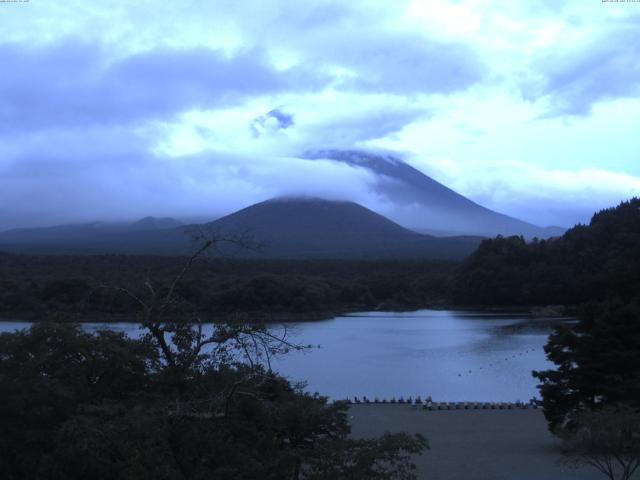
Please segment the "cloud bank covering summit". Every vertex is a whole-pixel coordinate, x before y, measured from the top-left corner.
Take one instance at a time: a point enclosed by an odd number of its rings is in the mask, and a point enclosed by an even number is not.
[[[304,152],[323,150],[371,152],[395,157],[481,206],[538,226],[567,226],[588,220],[592,212],[640,193],[640,136],[636,135],[640,108],[640,9],[637,4],[581,1],[496,3],[486,0],[308,1],[302,9],[294,2],[265,0],[196,2],[91,2],[65,1],[2,4],[0,51],[3,72],[0,78],[0,230],[76,222],[130,220],[147,216],[211,219],[273,197],[301,195],[356,202],[410,226],[418,224],[409,214],[411,206],[380,192],[380,177],[373,171],[330,159],[308,160]]]

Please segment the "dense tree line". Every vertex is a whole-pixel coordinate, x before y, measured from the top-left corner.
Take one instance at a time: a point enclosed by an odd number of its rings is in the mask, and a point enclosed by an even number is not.
[[[236,311],[261,316],[288,314],[324,316],[339,312],[380,308],[393,309],[409,309],[444,303],[447,297],[447,288],[455,263],[430,261],[328,261],[243,260],[207,258],[194,265],[191,274],[179,287],[182,299],[203,317],[217,318]],[[36,256],[0,254],[0,317],[40,318],[77,319],[96,317],[115,319],[130,316],[138,307],[126,297],[103,287],[140,285],[150,277],[165,287],[185,258],[126,256]]]
[[[589,301],[603,301],[615,297],[624,302],[640,299],[640,199],[635,198],[614,208],[603,210],[595,214],[588,225],[578,225],[570,229],[561,237],[545,240],[535,240],[528,243],[521,237],[500,237],[483,241],[477,250],[461,264],[452,283],[452,299],[455,304],[480,305],[538,305],[553,304],[576,305]]]
[[[589,225],[577,225],[558,238],[527,242],[521,237],[500,237],[484,240],[475,252],[461,263],[436,261],[381,260],[377,261],[323,260],[251,260],[208,258],[194,266],[191,277],[180,286],[183,296],[200,312],[211,315],[240,311],[268,313],[327,313],[350,310],[383,308],[396,309],[417,308],[433,305],[484,306],[578,305],[587,301],[600,301],[615,297],[627,303],[640,295],[640,228],[637,219],[640,200],[633,200],[595,214]],[[111,297],[96,291],[98,286],[139,284],[149,277],[161,282],[169,280],[184,258],[116,255],[78,256],[35,256],[0,253],[0,315],[42,318],[56,312],[60,315],[75,313],[87,315],[99,313],[127,314],[135,307],[122,298]]]

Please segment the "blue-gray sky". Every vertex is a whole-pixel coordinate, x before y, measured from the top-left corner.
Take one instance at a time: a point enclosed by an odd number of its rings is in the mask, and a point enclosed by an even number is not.
[[[594,0],[518,2],[419,0],[326,0],[294,2],[288,0],[140,1],[29,0],[0,6],[0,228],[158,215],[214,217],[276,195],[301,194],[353,199],[393,217],[395,207],[373,193],[376,179],[370,172],[330,162],[308,162],[297,157],[308,148],[358,148],[389,151],[446,185],[488,207],[542,225],[586,222],[592,212],[640,193],[640,3],[617,3]]]

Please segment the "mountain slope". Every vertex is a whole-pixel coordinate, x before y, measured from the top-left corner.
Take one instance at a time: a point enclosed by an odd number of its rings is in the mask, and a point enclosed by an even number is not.
[[[391,156],[351,150],[318,150],[304,153],[304,158],[312,160],[327,159],[344,163],[356,167],[368,169],[379,177],[377,193],[384,195],[395,204],[409,206],[417,206],[420,213],[417,219],[415,213],[410,220],[412,227],[427,231],[440,231],[489,236],[501,235],[523,235],[529,238],[535,237],[546,238],[562,234],[564,230],[558,227],[543,228],[491,210],[472,201],[436,181],[409,165]]]
[[[181,226],[183,223],[173,218],[167,217],[160,218],[151,216],[147,216],[137,221],[130,225],[130,229],[138,231],[143,230],[160,230],[174,228]]]
[[[408,230],[380,215],[353,202],[330,201],[314,198],[282,198],[259,203],[207,224],[208,228],[226,234],[246,234],[265,244],[258,255],[277,257],[300,258],[408,258],[416,257],[449,258],[459,258],[470,253],[479,243],[480,238],[468,237],[441,239]]]
[[[192,232],[202,231],[229,237],[249,238],[251,244],[259,244],[261,248],[248,251],[229,244],[219,245],[225,254],[237,256],[259,258],[425,258],[458,259],[470,254],[482,240],[478,237],[438,238],[413,232],[362,206],[352,202],[341,202],[310,198],[284,198],[258,203],[210,223],[198,225],[184,225],[174,228],[141,229],[140,222],[123,228],[97,228],[94,224],[19,230],[0,233],[0,250],[28,253],[89,254],[116,253],[173,255],[190,253],[193,249]],[[150,222],[144,220],[142,226]]]
[[[179,232],[181,222],[171,218],[146,217],[136,222],[94,222],[90,223],[62,225],[49,227],[16,229],[0,232],[0,250],[27,253],[83,254],[94,253],[145,253],[149,251],[167,253],[174,251],[184,235]]]

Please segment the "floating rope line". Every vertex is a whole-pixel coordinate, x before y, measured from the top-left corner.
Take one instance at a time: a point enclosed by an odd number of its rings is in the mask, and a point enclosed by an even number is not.
[[[496,360],[490,363],[481,366],[476,369],[478,370],[482,370],[486,367],[488,371],[490,366],[491,367],[497,366],[504,362],[507,362],[520,356],[536,351],[536,348],[528,348],[528,349],[516,353],[510,356],[505,357],[504,360]],[[470,369],[466,372],[462,371],[457,373],[458,378],[464,375],[468,375],[473,374],[473,370]]]

